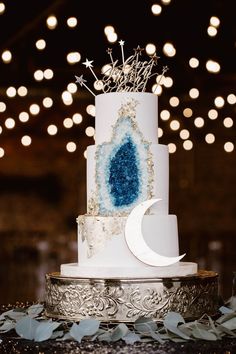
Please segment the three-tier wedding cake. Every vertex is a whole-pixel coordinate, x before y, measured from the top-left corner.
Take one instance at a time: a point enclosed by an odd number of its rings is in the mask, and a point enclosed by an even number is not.
[[[87,147],[87,214],[78,217],[78,263],[62,264],[60,274],[47,275],[46,296],[46,306],[48,315],[64,318],[77,319],[94,316],[103,320],[133,321],[139,316],[149,316],[160,319],[169,310],[173,310],[178,305],[183,315],[193,317],[205,312],[214,312],[216,303],[212,300],[217,293],[217,284],[216,275],[197,275],[197,263],[180,262],[178,239],[177,217],[169,214],[169,170],[168,147],[158,143],[158,102],[156,94],[146,92],[147,81],[154,75],[152,71],[157,61],[156,55],[151,56],[148,60],[140,61],[142,50],[139,46],[128,59],[124,59],[123,45],[124,41],[120,41],[122,52],[122,65],[113,59],[111,49],[107,50],[111,60],[103,74],[103,78],[99,81],[93,70],[92,61],[86,60],[85,64],[96,78],[96,86],[102,89],[103,93],[96,96],[95,103],[96,116],[95,121],[95,145]],[[76,81],[91,92],[81,74]],[[166,70],[164,67],[161,78]]]

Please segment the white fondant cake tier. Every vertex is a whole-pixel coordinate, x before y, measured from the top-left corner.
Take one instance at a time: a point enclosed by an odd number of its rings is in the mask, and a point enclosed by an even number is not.
[[[112,137],[112,127],[116,122],[118,118],[118,112],[122,104],[125,104],[128,99],[133,99],[138,101],[136,108],[136,120],[140,130],[141,130],[145,139],[146,140],[151,143],[158,143],[158,117],[157,96],[151,93],[129,92],[117,92],[113,93],[108,93],[97,95],[95,99],[96,114],[95,125],[96,136],[95,139],[95,144],[101,144],[105,142],[109,142]]]
[[[153,198],[161,198],[162,200],[154,205],[151,210],[156,212],[159,214],[168,214],[169,188],[169,156],[168,149],[166,145],[156,144],[150,144],[150,151],[152,156],[153,166],[153,181],[151,182],[153,186],[152,195]],[[99,203],[97,187],[96,182],[96,157],[97,145],[92,145],[87,147],[87,211],[89,212],[91,200],[95,194]],[[99,206],[95,213],[100,215],[104,215]],[[141,197],[139,203],[149,198],[144,198],[143,200]],[[144,183],[148,183],[148,180],[144,180],[143,184]],[[141,168],[145,169],[145,165]],[[116,212],[119,213],[119,210]]]
[[[147,265],[140,261],[130,252],[125,239],[124,230],[127,217],[113,217],[91,216],[86,215],[78,218],[78,243],[79,265],[85,267],[113,267],[128,268],[135,267],[138,276],[139,270],[143,268],[153,268]],[[177,219],[175,215],[146,215],[143,217],[142,230],[143,236],[145,241],[150,248],[162,255],[170,257],[179,256],[179,253]]]

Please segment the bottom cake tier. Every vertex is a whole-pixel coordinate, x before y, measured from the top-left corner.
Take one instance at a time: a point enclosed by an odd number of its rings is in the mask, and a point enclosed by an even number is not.
[[[94,279],[62,276],[58,273],[46,274],[46,299],[45,303],[46,311],[46,315],[50,317],[76,321],[86,318],[95,318],[101,321],[108,322],[133,322],[140,317],[149,317],[160,321],[170,311],[174,311],[179,313],[186,319],[196,319],[200,317],[204,314],[214,316],[217,312],[219,304],[218,291],[218,274],[211,271],[199,271],[196,275],[180,277],[150,278],[140,279],[136,278],[122,279]]]

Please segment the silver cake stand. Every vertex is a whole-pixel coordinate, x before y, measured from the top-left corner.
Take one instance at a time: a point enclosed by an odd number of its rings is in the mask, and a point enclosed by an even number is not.
[[[200,317],[205,313],[213,317],[217,312],[219,303],[218,290],[218,274],[211,271],[199,271],[196,275],[164,278],[143,278],[101,279],[70,277],[61,276],[60,273],[52,273],[46,275],[46,315],[50,317],[75,321],[79,321],[85,318],[95,318],[104,322],[133,322],[140,317],[149,317],[156,320],[161,320],[170,311],[175,311],[179,313],[186,319],[195,319]]]

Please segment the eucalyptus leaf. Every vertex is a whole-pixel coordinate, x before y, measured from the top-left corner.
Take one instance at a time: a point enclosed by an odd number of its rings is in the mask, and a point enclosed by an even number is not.
[[[37,343],[38,342],[44,341],[48,339],[52,336],[53,330],[54,330],[60,326],[60,323],[56,322],[48,321],[44,321],[40,323],[36,329],[34,337],[34,339]]]
[[[215,334],[200,328],[196,325],[196,328],[193,329],[192,334],[195,338],[205,340],[212,341],[216,341],[217,339],[217,338]]]
[[[106,331],[106,332],[98,336],[98,340],[100,341],[104,341],[109,343],[110,341],[111,343],[111,338],[112,334],[111,331]]]
[[[235,317],[233,318],[232,318],[226,321],[225,320],[223,324],[224,326],[224,327],[230,330],[235,330],[236,328],[236,317]]]
[[[29,307],[27,310],[28,315],[34,318],[35,317],[37,317],[44,309],[44,308],[43,304],[42,304],[38,303],[40,304],[35,304]]]
[[[151,330],[149,334],[150,336],[161,344],[165,343],[164,342],[164,341],[158,333]]]
[[[233,313],[234,311],[228,307],[222,306],[219,308],[219,311],[223,314]]]
[[[129,331],[128,327],[123,323],[120,323],[113,331],[111,335],[111,341],[117,341],[121,339],[126,336]]]
[[[3,312],[0,316],[0,321],[4,320],[8,315],[8,314],[12,312],[12,310],[10,310]]]
[[[164,319],[163,323],[166,329],[181,338],[186,340],[190,340],[191,339],[190,336],[185,333],[178,328],[178,325],[181,324],[185,324],[185,320],[183,318],[179,313],[173,312],[169,312]]]
[[[83,319],[85,320],[81,320],[78,326],[81,333],[83,333],[84,336],[90,336],[95,334],[99,328],[101,322],[95,319]]]
[[[29,316],[26,316],[24,317],[18,321],[17,322],[15,328],[17,334],[21,337],[26,339],[33,340],[35,335],[35,332],[40,323],[36,320]]]
[[[134,327],[138,332],[143,333],[147,333],[151,331],[155,331],[157,330],[157,326],[156,322],[154,322],[151,318],[141,317],[135,321],[134,326]]]
[[[218,318],[216,322],[220,324],[221,324],[227,321],[232,318],[236,317],[236,313],[234,312],[230,313],[228,313],[223,315],[219,318]]]
[[[223,325],[218,325],[217,330],[220,330],[221,332],[226,334],[230,336],[235,338],[236,337],[236,333],[235,333],[229,329],[227,328]]]
[[[63,337],[55,339],[57,340],[55,341],[63,341],[70,340],[74,340],[74,339],[70,334],[68,331],[67,333],[65,333]]]
[[[141,340],[140,336],[137,333],[129,331],[123,338],[122,336],[122,340],[124,340],[126,344],[128,344],[132,345],[136,342],[140,342]]]
[[[0,333],[5,333],[13,329],[14,327],[15,329],[15,322],[12,321],[7,319],[0,327]]]
[[[50,339],[55,339],[61,337],[63,337],[64,333],[64,331],[62,330],[58,330],[60,331],[54,331],[51,336]]]
[[[8,317],[16,321],[17,321],[24,317],[25,315],[26,317],[26,313],[21,311],[17,311],[14,309],[15,310],[11,310],[7,315],[7,317]]]

